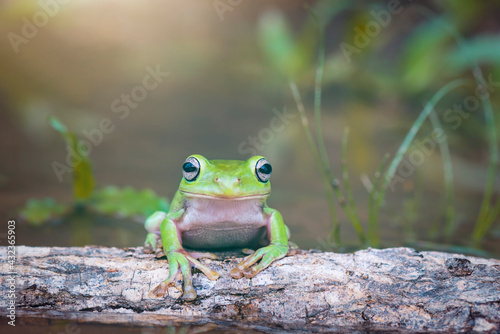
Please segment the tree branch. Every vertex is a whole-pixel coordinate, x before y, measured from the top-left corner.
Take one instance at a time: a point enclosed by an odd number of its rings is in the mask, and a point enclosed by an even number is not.
[[[168,297],[157,299],[148,299],[148,292],[168,276],[167,261],[142,252],[142,248],[122,249],[98,247],[71,248],[18,246],[16,250],[18,258],[15,267],[17,273],[16,292],[17,311],[25,314],[46,310],[43,316],[88,318],[95,322],[136,324],[154,316],[192,316],[217,320],[237,320],[239,324],[254,324],[319,331],[333,328],[359,326],[374,328],[388,327],[417,331],[498,331],[500,327],[500,261],[436,252],[418,252],[410,248],[369,249],[347,254],[302,251],[278,261],[252,279],[233,280],[228,274],[242,256],[223,252],[218,260],[200,260],[222,276],[213,283],[199,272],[195,272],[193,282],[199,296],[194,302],[188,302]],[[8,263],[1,262],[0,291],[6,297],[9,288],[6,282],[10,269]],[[2,313],[8,307],[8,299],[2,298],[0,302]],[[8,248],[0,246],[0,255],[6,259]],[[172,287],[171,296],[178,297],[179,293]]]

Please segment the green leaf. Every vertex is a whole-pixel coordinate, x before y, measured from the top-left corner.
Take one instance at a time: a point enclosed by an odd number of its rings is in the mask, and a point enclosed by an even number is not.
[[[405,42],[404,53],[402,58],[403,82],[410,91],[419,91],[433,85],[443,68],[444,63],[443,50],[445,43],[450,37],[448,32],[438,26],[439,22],[432,21],[423,24],[414,31]],[[445,21],[445,18],[440,18],[435,21]]]
[[[60,120],[53,116],[49,116],[47,120],[53,129],[61,134],[72,154],[76,160],[74,163],[73,170],[74,175],[73,180],[73,187],[74,195],[77,200],[86,200],[90,195],[94,187],[94,181],[91,163],[88,157],[79,144],[79,141],[75,133],[68,130],[68,129]]]
[[[130,187],[120,188],[113,186],[108,186],[102,189],[94,191],[89,202],[89,207],[94,210],[103,214],[116,215],[124,217],[133,217],[137,216],[146,217],[157,211],[169,211],[169,204],[166,198],[157,196],[151,189],[137,190]]]
[[[35,225],[39,225],[48,220],[64,215],[68,210],[68,206],[57,202],[52,198],[46,198],[41,200],[35,199],[29,199],[24,208],[20,212],[21,216],[25,219],[31,224]]]
[[[475,62],[482,63],[489,63],[495,65],[500,65],[500,37],[497,35],[482,35],[474,38],[465,43],[466,49],[465,53],[463,48],[459,47],[456,48],[448,54],[448,59],[447,64],[453,72],[466,70],[475,65]]]
[[[296,47],[294,43],[290,29],[282,13],[278,11],[268,11],[261,16],[259,24],[259,35],[262,47],[265,53],[266,53],[274,67],[289,77],[293,77],[296,71],[297,64]]]

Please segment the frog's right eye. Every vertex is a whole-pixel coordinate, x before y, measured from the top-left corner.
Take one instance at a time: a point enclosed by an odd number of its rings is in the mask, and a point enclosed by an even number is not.
[[[263,158],[259,160],[258,160],[255,167],[255,172],[257,177],[260,182],[264,183],[268,182],[271,176],[272,171],[272,167],[268,161],[264,158]]]
[[[195,158],[194,157],[190,157],[188,158],[187,158],[182,167],[183,173],[184,178],[188,181],[193,181],[198,177],[200,170],[200,165],[199,161]]]

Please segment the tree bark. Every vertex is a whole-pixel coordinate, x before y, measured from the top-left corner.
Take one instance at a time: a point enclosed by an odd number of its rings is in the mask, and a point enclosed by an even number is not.
[[[199,297],[191,303],[178,299],[179,293],[173,287],[169,292],[170,296],[158,299],[148,298],[148,292],[168,276],[168,265],[165,258],[157,259],[152,255],[143,253],[142,248],[122,249],[98,247],[71,248],[18,246],[14,270],[17,274],[16,289],[17,312],[51,317],[87,319],[104,323],[122,323],[132,325],[154,324],[162,319],[185,316],[267,326],[278,326],[283,329],[300,328],[304,330],[327,331],[333,328],[388,328],[413,331],[500,331],[500,261],[438,252],[418,252],[410,248],[368,249],[346,254],[306,251],[301,251],[278,261],[252,279],[232,279],[228,273],[241,259],[241,255],[221,253],[218,260],[200,260],[222,276],[216,281],[210,281],[201,272],[195,272],[193,282]],[[9,302],[7,298],[10,267],[8,262],[1,262],[0,309],[5,312]],[[0,247],[1,259],[7,259],[7,247]]]

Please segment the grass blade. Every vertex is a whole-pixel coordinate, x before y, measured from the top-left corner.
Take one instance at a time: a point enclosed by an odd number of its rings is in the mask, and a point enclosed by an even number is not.
[[[456,79],[442,87],[430,100],[413,124],[410,130],[403,141],[385,173],[380,187],[376,193],[376,201],[375,203],[373,220],[371,224],[378,227],[379,211],[386,194],[387,189],[392,179],[393,178],[400,163],[419,130],[425,120],[434,109],[436,104],[448,93],[455,88],[465,85],[469,80],[464,79]]]
[[[491,208],[491,204],[499,158],[498,153],[498,146],[494,115],[489,94],[485,98],[481,100],[483,107],[485,120],[487,127],[487,133],[489,149],[489,160],[487,172],[487,176],[485,190],[482,202],[472,235],[472,243],[477,247],[490,228],[493,221],[489,219]],[[444,23],[437,19],[437,14],[422,6],[417,5],[416,8],[425,16],[441,25],[453,37],[460,48],[470,60],[473,65],[472,71],[478,87],[482,86],[486,88],[486,81],[476,59],[472,55],[464,39],[453,26]]]
[[[312,152],[317,166],[320,172],[323,182],[327,199],[327,204],[329,209],[332,227],[332,230],[329,238],[334,241],[337,245],[341,245],[340,234],[340,227],[336,212],[333,193],[327,173],[323,165],[315,142],[312,134],[304,107],[296,84],[292,81],[290,84],[290,88],[298,109],[302,126],[305,132],[307,140]]]
[[[498,199],[498,200],[491,210],[487,218],[487,226],[492,226],[495,221],[499,221],[496,219],[500,217],[500,199]]]
[[[350,220],[357,233],[361,243],[364,244],[366,243],[366,239],[359,217],[358,212],[356,208],[354,198],[351,187],[349,178],[349,174],[347,166],[347,147],[349,131],[349,127],[346,127],[344,133],[342,141],[342,177],[343,181],[347,199],[346,205],[351,214]]]
[[[369,242],[371,246],[379,246],[380,240],[379,233],[378,218],[377,220],[379,208],[375,207],[376,199],[377,189],[380,189],[382,180],[382,171],[386,168],[388,160],[390,156],[387,152],[383,158],[377,169],[372,187],[370,190],[369,205],[368,212],[369,216],[368,227],[368,236]]]
[[[453,181],[454,177],[451,159],[447,137],[444,135],[444,140],[439,142],[438,143],[440,150],[442,159],[444,176],[445,196],[445,215],[444,234],[447,239],[449,239],[456,228],[455,223],[454,187]],[[440,121],[435,111],[432,111],[429,116],[432,125],[435,131],[444,132]]]
[[[353,198],[349,199],[346,201],[339,187],[338,181],[333,175],[326,151],[322,129],[321,114],[322,81],[323,77],[325,54],[325,45],[324,30],[318,18],[312,10],[307,5],[306,8],[318,27],[320,36],[319,41],[318,61],[316,69],[314,103],[314,115],[318,150],[320,158],[335,195],[341,207],[344,211],[349,221],[357,233],[361,243],[366,244],[366,238],[364,234],[358,214],[355,207]],[[347,174],[347,178],[344,176],[344,183],[347,179],[347,184],[345,184],[346,192],[350,186],[346,169],[342,174]],[[343,165],[343,169],[347,166]],[[352,193],[350,195],[352,198]]]
[[[306,8],[310,16],[311,16],[318,27],[319,33],[319,42],[318,57],[316,69],[314,96],[314,113],[316,137],[319,155],[323,165],[327,170],[331,170],[324,142],[321,119],[321,108],[322,86],[324,68],[325,52],[325,45],[324,30],[314,12],[307,6]]]
[[[494,188],[494,184],[498,165],[498,148],[496,130],[494,117],[490,99],[488,98],[482,101],[485,114],[485,119],[487,127],[487,132],[490,152],[486,184],[483,199],[473,233],[472,237],[474,245],[477,247],[489,230],[494,220],[492,219],[488,219],[488,216],[495,216],[492,211],[496,210],[491,207]],[[479,73],[480,80],[485,81],[480,70],[476,72],[475,76],[477,81],[477,73]]]

